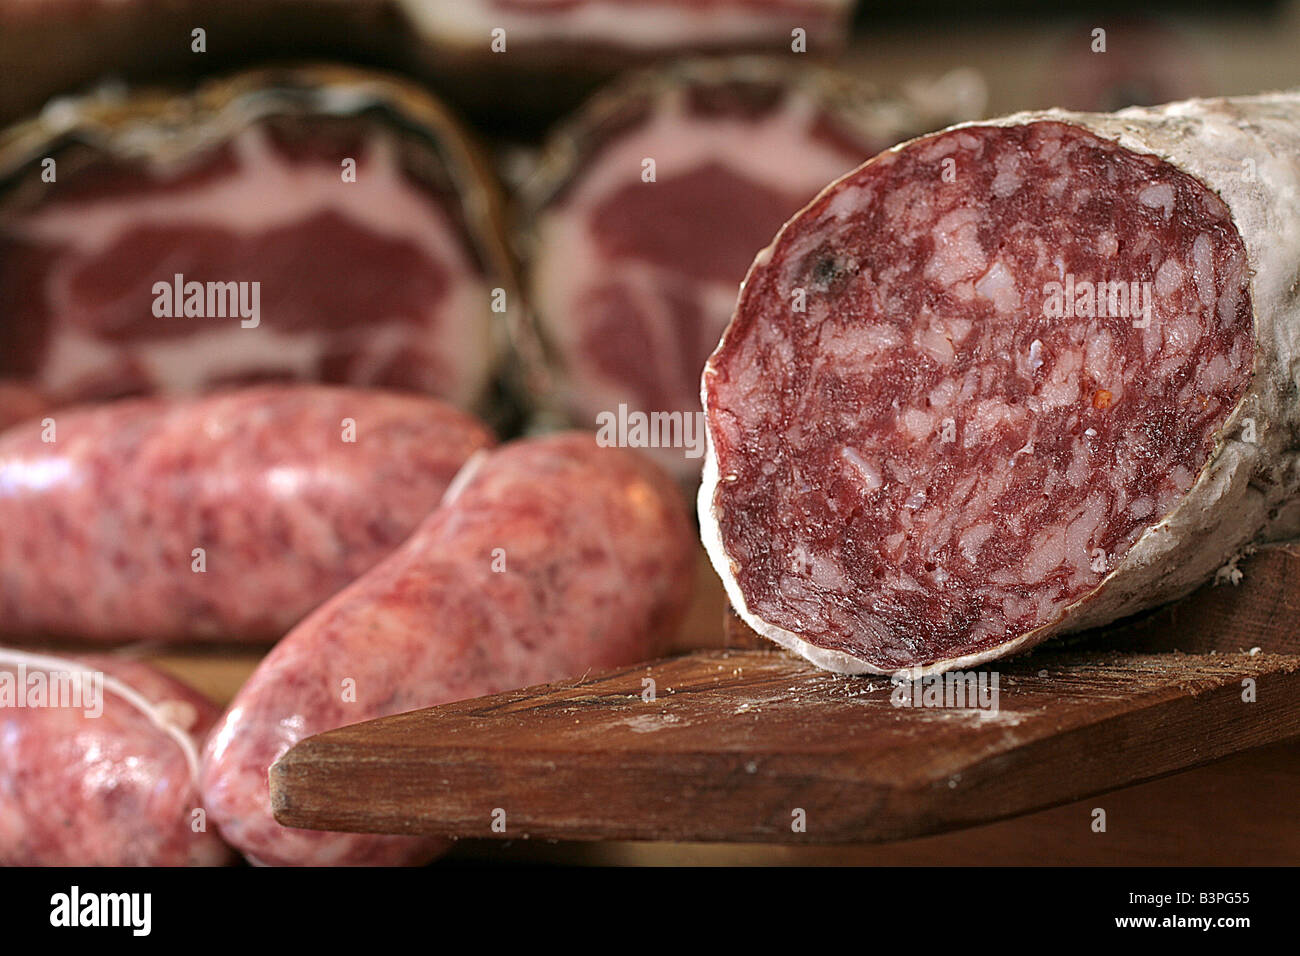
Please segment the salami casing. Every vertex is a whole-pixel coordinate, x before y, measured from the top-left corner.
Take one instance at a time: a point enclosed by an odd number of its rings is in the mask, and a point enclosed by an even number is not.
[[[751,266],[732,319],[702,377],[711,448],[699,499],[704,542],[737,610],[752,628],[824,667],[844,672],[937,671],[982,662],[1182,596],[1262,535],[1297,488],[1296,435],[1300,422],[1293,371],[1300,343],[1295,263],[1300,233],[1300,97],[1296,92],[1128,109],[1115,114],[1029,113],[949,129],[890,149],[832,184],[784,228]]]
[[[202,791],[223,836],[251,860],[265,864],[358,865],[422,863],[436,856],[445,844],[437,839],[330,833],[281,827],[271,816],[267,774],[272,763],[303,737],[356,722],[640,660],[662,651],[680,623],[692,588],[694,537],[676,485],[647,459],[628,450],[598,447],[590,434],[568,433],[516,442],[472,461],[448,493],[448,498],[399,550],[304,621],[262,661],[208,741]]]
[[[931,128],[912,106],[834,70],[759,56],[691,60],[629,76],[600,94],[551,136],[538,168],[523,190],[529,299],[552,374],[534,391],[576,426],[597,428],[604,417],[651,416],[670,425],[649,436],[660,462],[694,485],[702,465],[703,434],[692,426],[699,415],[699,374],[728,319],[747,264],[778,227],[826,183],[900,138]],[[935,126],[963,117],[948,115]]]
[[[199,800],[197,780],[201,742],[218,717],[220,709],[196,691],[145,663],[98,656],[66,659],[0,648],[0,866],[153,866],[220,865],[234,859],[209,823]]]
[[[513,295],[494,185],[476,152],[443,108],[419,88],[388,77],[338,67],[253,71],[203,86],[189,96],[170,96],[148,90],[65,101],[0,136],[0,376],[30,380],[61,402],[152,393],[188,393],[232,384],[298,380],[420,391],[471,409],[485,409]]]
[[[473,453],[494,443],[491,433],[473,418],[433,398],[337,387],[268,385],[236,390],[200,399],[135,399],[57,412],[13,427],[0,438],[0,632],[9,637],[110,641],[277,640],[305,614],[373,566],[403,541],[435,506],[457,471]]]

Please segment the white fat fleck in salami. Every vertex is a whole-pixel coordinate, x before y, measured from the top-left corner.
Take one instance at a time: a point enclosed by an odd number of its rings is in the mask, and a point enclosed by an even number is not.
[[[844,672],[935,671],[978,663],[1184,595],[1262,534],[1300,484],[1292,438],[1300,420],[1289,368],[1300,352],[1300,327],[1294,278],[1300,228],[1300,93],[1176,103],[1112,114],[1032,113],[953,128],[894,147],[831,185],[783,229],[750,269],[730,325],[706,367],[702,386],[711,443],[699,500],[703,538],[733,604],[754,629],[827,668]],[[800,315],[786,307],[793,289],[806,288],[810,308]]]

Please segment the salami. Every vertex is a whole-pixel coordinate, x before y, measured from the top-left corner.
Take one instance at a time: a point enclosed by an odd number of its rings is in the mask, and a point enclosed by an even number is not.
[[[9,132],[0,144],[0,178],[9,183],[0,200],[0,376],[29,379],[59,401],[200,390],[225,385],[297,379],[428,392],[465,408],[481,408],[489,396],[501,331],[493,322],[513,302],[493,185],[472,148],[441,107],[415,86],[357,71],[326,67],[254,72],[209,84],[186,98],[143,92],[65,102]]]
[[[282,828],[271,816],[267,778],[270,765],[299,739],[351,723],[644,659],[664,649],[684,615],[693,575],[693,534],[678,491],[666,475],[633,451],[598,447],[590,434],[569,433],[512,443],[469,464],[443,503],[399,550],[300,624],[262,661],[208,741],[203,774],[205,800],[226,839],[256,863],[288,865],[416,864],[434,858],[445,843],[436,839],[330,833]]]
[[[202,740],[219,715],[219,709],[196,691],[147,664],[104,657],[65,659],[0,648],[0,866],[152,866],[219,865],[234,859],[208,822],[198,797],[197,774]]]
[[[734,606],[750,627],[824,667],[844,672],[939,671],[985,661],[1185,595],[1264,533],[1300,483],[1294,439],[1300,419],[1291,372],[1300,342],[1294,259],[1300,228],[1300,93],[1173,103],[1111,114],[1031,113],[949,129],[890,149],[832,184],[783,229],[751,266],[730,324],[704,370],[703,391],[711,448],[699,501],[704,541]]]
[[[142,398],[59,412],[12,428],[0,437],[0,630],[8,637],[104,641],[277,640],[306,613],[381,560],[407,537],[439,500],[458,469],[474,452],[493,444],[491,433],[474,419],[432,398],[336,387],[271,385],[246,388],[200,399]]]
[[[527,250],[529,299],[555,373],[539,391],[576,425],[592,427],[624,406],[632,416],[672,415],[680,437],[665,436],[659,459],[685,480],[697,480],[703,455],[702,428],[688,436],[678,424],[699,416],[698,381],[703,364],[726,323],[747,263],[778,227],[825,183],[901,137],[924,130],[905,104],[834,71],[763,58],[743,57],[691,61],[636,75],[601,94],[551,138],[537,172],[525,186],[523,204],[531,224]]]

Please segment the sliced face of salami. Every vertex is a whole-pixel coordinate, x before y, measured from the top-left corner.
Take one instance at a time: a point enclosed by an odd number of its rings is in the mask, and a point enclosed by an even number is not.
[[[493,289],[506,288],[489,184],[460,133],[436,104],[416,89],[349,70],[310,69],[249,74],[208,86],[190,98],[164,99],[143,92],[119,104],[91,98],[53,110],[9,135],[2,160],[13,169],[0,208],[0,377],[27,378],[59,401],[159,392],[189,392],[238,383],[298,380],[377,386],[429,393],[469,408],[479,405],[494,369]]]
[[[906,111],[839,74],[803,66],[798,71],[761,57],[697,61],[641,75],[602,95],[552,137],[540,169],[525,191],[532,227],[528,252],[530,299],[557,372],[550,388],[566,416],[581,427],[598,427],[604,419],[649,416],[699,417],[698,376],[734,305],[736,289],[753,254],[821,185],[897,138]],[[690,444],[681,428],[676,446],[658,449],[661,461],[686,481],[699,476],[703,439]],[[673,444],[673,438],[652,428],[655,443]]]
[[[1296,166],[1268,159],[1279,145],[1296,143],[1296,96],[1128,111],[1115,116],[1051,113],[954,128],[890,150],[833,184],[786,226],[752,265],[731,323],[705,369],[702,388],[712,449],[699,502],[704,538],[734,605],[755,629],[829,668],[845,671],[941,670],[999,656],[1064,630],[1090,626],[1185,593],[1256,535],[1296,485],[1292,457],[1270,423],[1295,421],[1282,354],[1293,348],[1294,294],[1280,295],[1282,265],[1262,224],[1269,213],[1294,237]],[[1233,177],[1229,165],[1250,158],[1253,183]]]

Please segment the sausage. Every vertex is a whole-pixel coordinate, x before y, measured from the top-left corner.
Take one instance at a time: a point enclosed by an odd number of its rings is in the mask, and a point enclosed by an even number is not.
[[[219,865],[234,859],[209,823],[199,801],[196,772],[203,738],[219,716],[219,708],[190,687],[145,663],[98,656],[65,659],[0,648],[0,866],[152,866]]]
[[[260,70],[205,84],[191,95],[165,96],[146,90],[70,100],[7,133],[0,147],[0,173],[14,180],[0,202],[0,376],[30,380],[61,402],[161,393],[188,393],[255,382],[313,381],[431,393],[469,410],[488,410],[504,321],[514,300],[496,187],[481,157],[446,111],[421,89],[394,79],[342,67]]]
[[[1290,369],[1300,352],[1295,262],[1300,233],[1300,92],[1088,114],[1051,111],[950,128],[889,150],[827,187],[754,260],[728,327],[706,367],[702,386],[711,448],[698,503],[703,539],[735,609],[753,629],[833,671],[882,673],[905,668],[927,673],[977,664],[1183,596],[1262,535],[1300,484],[1293,436],[1300,420]]]
[[[930,128],[911,105],[838,71],[771,58],[731,57],[681,62],[630,76],[601,93],[550,137],[537,171],[524,186],[522,203],[529,226],[526,252],[528,298],[553,370],[535,390],[576,426],[596,428],[625,406],[633,416],[670,415],[668,434],[652,436],[657,459],[694,487],[702,465],[703,433],[694,426],[699,416],[698,375],[730,316],[736,289],[755,251],[826,182],[899,139]],[[964,117],[948,115],[936,126]]]
[[[436,399],[337,387],[281,385],[235,390],[200,399],[149,398],[51,413],[0,435],[0,631],[11,638],[65,638],[96,641],[276,641],[307,612],[378,562],[405,539],[439,500],[457,470],[473,453],[494,443],[487,428]]]
[[[684,615],[693,579],[693,531],[676,486],[648,460],[629,450],[598,447],[590,434],[566,433],[511,443],[470,463],[443,503],[399,550],[305,620],[266,657],[234,700],[207,743],[202,776],[205,801],[225,838],[253,862],[282,865],[418,864],[434,858],[446,844],[440,839],[331,833],[283,828],[271,816],[267,777],[271,764],[303,737],[356,722],[645,659],[665,649]]]

